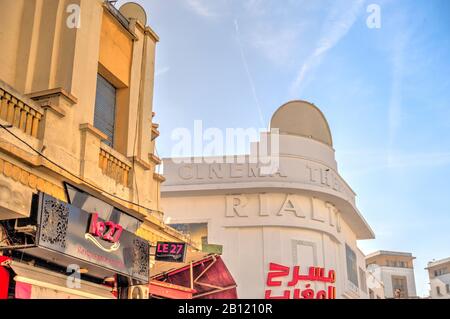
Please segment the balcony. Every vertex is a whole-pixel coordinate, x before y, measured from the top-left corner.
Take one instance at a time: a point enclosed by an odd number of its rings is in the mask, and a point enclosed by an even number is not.
[[[103,174],[113,179],[118,183],[123,185],[129,188],[129,178],[131,167],[130,165],[121,160],[116,156],[112,154],[111,150],[108,150],[105,145],[101,145],[99,156],[99,166],[101,169]]]
[[[7,85],[0,81],[0,118],[20,130],[26,134],[36,138],[39,136],[39,129],[43,114],[39,107],[26,98],[19,98],[20,94],[16,93],[13,89],[9,88]]]

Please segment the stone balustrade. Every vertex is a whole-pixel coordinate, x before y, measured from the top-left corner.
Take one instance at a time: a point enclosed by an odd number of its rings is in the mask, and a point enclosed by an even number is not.
[[[25,102],[25,99],[18,98],[17,94],[11,92],[6,88],[0,87],[0,118],[29,135],[37,138],[39,133],[40,122],[43,116],[43,113],[30,103]]]
[[[131,167],[130,165],[121,160],[106,149],[102,147],[99,154],[99,166],[101,169],[103,174],[113,179],[117,182],[129,188],[129,179]]]

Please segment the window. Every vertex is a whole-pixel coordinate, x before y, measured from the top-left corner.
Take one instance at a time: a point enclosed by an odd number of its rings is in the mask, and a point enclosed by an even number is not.
[[[450,294],[450,284],[446,284],[446,292]]]
[[[348,280],[352,283],[357,287],[358,287],[358,277],[357,270],[356,255],[354,251],[346,244],[346,254],[347,270],[347,274]]]
[[[400,299],[401,298],[405,298],[408,297],[407,282],[407,280],[405,276],[392,276],[392,283],[393,293],[394,297],[396,297],[398,291]]]
[[[388,260],[386,262],[386,266],[391,267],[407,268],[407,263],[404,261]]]
[[[437,285],[436,290],[437,295],[441,295],[440,287],[438,286]]]
[[[204,243],[203,240],[208,238],[208,224],[206,223],[181,223],[179,224],[170,224],[170,226],[190,237],[190,239],[194,242],[199,246],[205,244],[205,245],[208,243]]]
[[[435,270],[434,273],[435,276],[439,276],[443,275],[447,273],[447,269],[445,268],[440,268],[442,269]]]
[[[375,299],[374,296],[375,298],[374,291],[371,289],[369,289],[369,298],[371,299]]]
[[[359,268],[359,275],[360,279],[361,289],[365,294],[367,292],[367,288],[366,275],[365,271],[361,268]]]
[[[94,126],[102,132],[107,135],[107,140],[103,141],[112,148],[114,141],[115,114],[116,108],[116,88],[109,82],[99,74],[97,76],[97,85],[95,106],[94,117]]]

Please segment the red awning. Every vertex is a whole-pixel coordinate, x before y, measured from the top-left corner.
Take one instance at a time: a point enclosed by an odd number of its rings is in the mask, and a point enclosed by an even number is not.
[[[195,292],[196,294],[196,290],[177,285],[172,284],[165,282],[160,281],[152,280],[149,286],[150,287],[149,294],[157,298],[159,297],[171,299],[192,299]]]
[[[11,259],[5,256],[0,256],[0,299],[8,299],[9,282],[10,278],[8,270],[4,267]]]
[[[153,280],[185,287],[188,287],[196,291],[193,295],[192,299],[236,299],[237,297],[236,284],[233,278],[222,259],[219,255],[211,255],[196,261],[192,261],[178,269],[171,270],[167,272],[156,275],[152,278]]]

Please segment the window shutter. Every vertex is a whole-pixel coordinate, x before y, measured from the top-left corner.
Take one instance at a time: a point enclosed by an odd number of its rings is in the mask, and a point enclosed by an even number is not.
[[[95,107],[94,118],[94,126],[109,137],[103,142],[112,147],[114,140],[115,109],[116,105],[116,88],[98,73],[97,78],[97,86]]]

